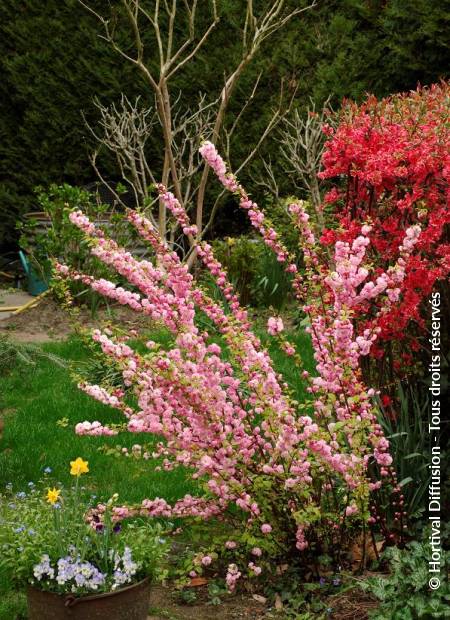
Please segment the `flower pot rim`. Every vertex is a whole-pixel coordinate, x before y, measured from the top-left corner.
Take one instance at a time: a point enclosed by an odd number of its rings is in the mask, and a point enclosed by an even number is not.
[[[77,595],[72,593],[58,593],[42,589],[28,583],[28,590],[34,590],[58,597],[64,598],[66,606],[71,607],[77,604],[77,603],[86,602],[113,596],[143,585],[150,584],[150,576],[145,577],[145,578],[121,588],[107,592],[103,592],[96,594]]]

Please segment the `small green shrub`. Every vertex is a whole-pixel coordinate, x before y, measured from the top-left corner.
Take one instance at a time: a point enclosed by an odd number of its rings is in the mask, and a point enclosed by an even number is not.
[[[240,237],[228,237],[223,240],[217,240],[212,243],[215,255],[227,271],[230,280],[233,284],[242,304],[245,305],[254,304],[253,291],[259,272],[259,266],[264,250],[264,245],[258,240],[245,235]]]
[[[213,243],[215,255],[225,268],[242,304],[258,307],[272,307],[281,309],[287,301],[290,289],[289,282],[289,277],[285,272],[282,265],[278,263],[275,256],[265,245],[262,240],[246,236],[234,237],[229,237],[223,240],[218,240]]]
[[[111,206],[100,203],[94,194],[68,184],[59,185],[53,184],[47,189],[37,188],[37,198],[39,209],[48,218],[44,225],[32,217],[19,222],[17,226],[21,233],[20,245],[26,252],[35,272],[48,282],[51,272],[51,261],[55,259],[63,263],[70,264],[73,269],[90,274],[97,278],[109,276],[109,271],[101,261],[91,255],[89,246],[80,231],[74,228],[69,219],[70,211],[81,210],[102,228],[109,231],[119,243],[128,247],[132,246],[136,236],[125,220],[114,211]],[[70,292],[77,299],[85,303],[95,312],[102,297],[78,281],[70,284]]]
[[[107,211],[106,205],[97,205],[92,195],[88,192],[68,184],[60,185],[53,184],[46,190],[41,187],[36,188],[39,211],[44,213],[48,220],[43,228],[35,218],[31,217],[26,220],[19,222],[17,226],[21,233],[20,242],[22,249],[26,250],[35,268],[41,271],[46,268],[49,258],[57,258],[61,260],[69,256],[75,269],[83,266],[87,259],[88,247],[81,234],[73,230],[68,217],[71,209],[80,209],[97,218],[101,218]]]
[[[450,591],[445,576],[446,566],[448,566],[449,553],[443,550],[442,557],[441,586],[433,591],[429,585],[429,580],[434,575],[428,572],[428,563],[430,559],[430,547],[428,543],[411,542],[404,550],[393,547],[387,549],[383,557],[390,562],[391,572],[389,576],[372,578],[361,584],[362,589],[373,594],[381,603],[378,609],[370,615],[371,620],[425,620],[450,618]],[[426,531],[424,539],[429,537]]]

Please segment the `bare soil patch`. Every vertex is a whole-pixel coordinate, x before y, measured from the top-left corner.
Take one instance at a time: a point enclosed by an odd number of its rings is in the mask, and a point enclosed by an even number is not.
[[[50,298],[45,298],[36,306],[26,310],[21,313],[2,320],[0,324],[0,334],[8,334],[15,340],[19,342],[47,342],[66,339],[73,331],[68,314],[60,305]],[[80,322],[86,327],[95,327],[113,317],[119,320],[122,326],[131,328],[146,325],[150,327],[148,318],[137,314],[131,310],[119,305],[110,307],[109,309],[103,308],[94,315],[87,309],[81,308],[80,313]]]
[[[202,600],[201,595],[199,597],[199,601],[192,605],[182,604],[177,604],[173,591],[169,588],[159,586],[154,588],[151,595],[151,614],[147,620],[212,620],[220,617],[220,620],[262,620],[271,617],[266,615],[266,610],[264,605],[252,599],[242,595],[238,595],[223,599],[222,603],[218,606],[208,604],[207,600]]]
[[[180,604],[176,602],[175,593],[169,587],[155,586],[151,595],[151,612],[147,620],[215,620],[219,618],[223,620],[280,620],[293,619],[282,609],[278,610],[254,599],[249,595],[237,595],[222,599],[222,603],[218,606],[214,606],[208,603],[206,593],[198,592],[198,600],[192,605]],[[332,620],[368,620],[368,613],[378,605],[370,596],[356,588],[328,598],[331,612],[328,617]]]

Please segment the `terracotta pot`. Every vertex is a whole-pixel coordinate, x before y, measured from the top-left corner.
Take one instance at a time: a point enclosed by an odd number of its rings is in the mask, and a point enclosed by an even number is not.
[[[71,594],[57,594],[40,590],[30,586],[27,591],[28,615],[28,620],[147,620],[150,594],[150,580],[147,578],[137,583],[112,592],[93,595],[88,595],[77,597]]]

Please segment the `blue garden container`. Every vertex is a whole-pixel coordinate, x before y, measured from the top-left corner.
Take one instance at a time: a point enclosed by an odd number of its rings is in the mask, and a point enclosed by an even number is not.
[[[28,286],[27,287],[28,292],[33,296],[37,296],[46,291],[49,287],[47,279],[42,279],[42,275],[37,274],[35,270],[28,260],[23,252],[19,251],[20,259],[27,277]]]

